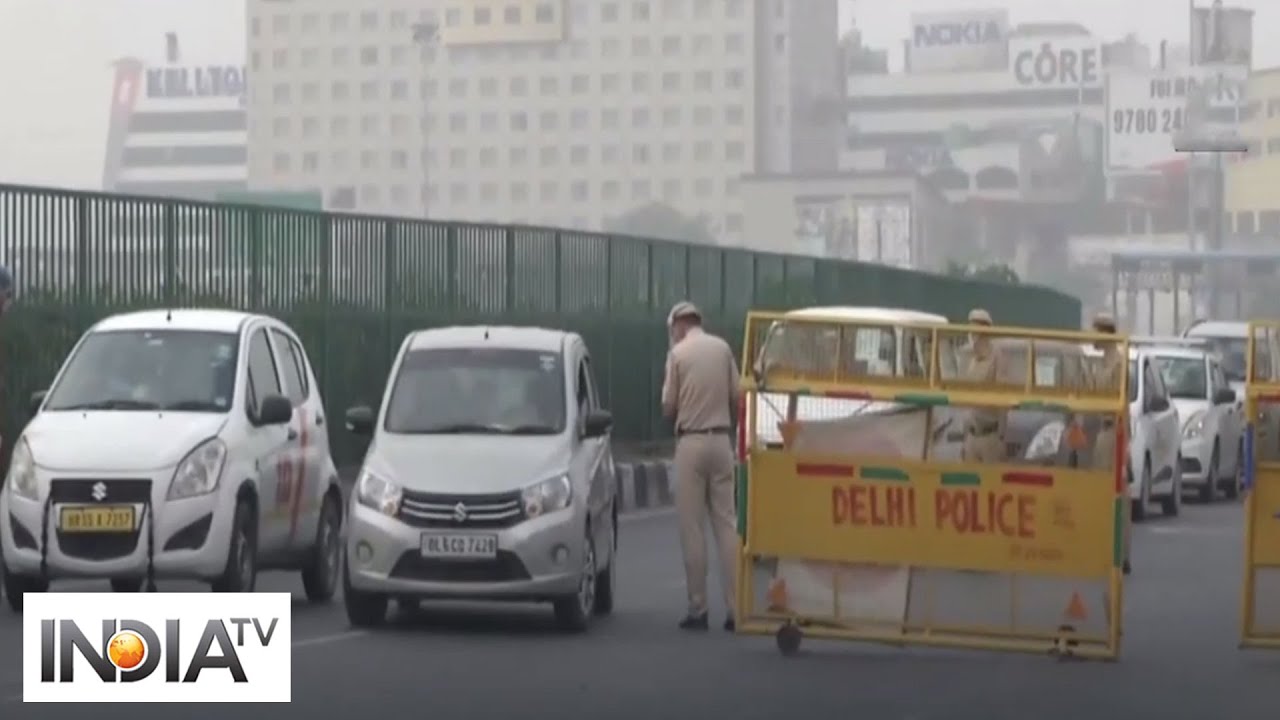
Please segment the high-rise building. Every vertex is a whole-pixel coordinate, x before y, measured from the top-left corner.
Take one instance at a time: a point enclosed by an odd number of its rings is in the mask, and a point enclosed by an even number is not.
[[[690,215],[705,215],[716,234],[733,243],[743,235],[738,179],[746,173],[835,170],[844,120],[834,0],[344,0],[249,0],[251,186],[258,188],[323,188],[328,207],[409,215],[598,228],[631,209],[659,201]]]
[[[104,160],[103,185],[106,190],[124,193],[213,200],[223,193],[245,190],[248,177],[248,140],[245,106],[246,77],[243,56],[187,59],[180,54],[177,36],[169,33],[165,55],[148,62],[138,58],[122,58],[116,62]]]

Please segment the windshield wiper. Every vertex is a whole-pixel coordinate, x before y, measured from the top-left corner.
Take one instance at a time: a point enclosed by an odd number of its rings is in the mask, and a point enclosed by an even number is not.
[[[214,402],[206,400],[201,400],[191,399],[178,401],[165,405],[162,409],[170,411],[222,412],[227,409],[225,405],[220,405]]]
[[[125,398],[116,398],[82,403],[78,403],[48,408],[48,410],[57,411],[92,410],[152,410],[159,409],[159,405],[155,402],[134,400]]]
[[[500,434],[505,432],[505,428],[495,425],[472,423],[455,423],[401,431],[410,434]]]
[[[545,425],[534,425],[520,425],[502,429],[501,432],[513,435],[550,435],[558,432],[555,428]]]

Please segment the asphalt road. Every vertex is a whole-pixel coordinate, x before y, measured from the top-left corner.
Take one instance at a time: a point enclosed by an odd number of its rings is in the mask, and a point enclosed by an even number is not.
[[[665,512],[627,518],[621,540],[620,601],[615,615],[584,636],[562,636],[552,628],[549,610],[435,608],[417,619],[399,618],[389,628],[372,632],[349,631],[340,604],[320,610],[298,605],[294,619],[293,700],[292,705],[225,707],[22,705],[19,618],[1,609],[0,617],[0,718],[129,718],[214,718],[361,717],[373,720],[585,717],[747,719],[858,717],[873,720],[1076,720],[1089,717],[1195,719],[1217,717],[1275,719],[1280,711],[1280,654],[1244,653],[1235,648],[1241,561],[1240,506],[1225,503],[1208,507],[1186,505],[1181,519],[1155,520],[1136,530],[1133,573],[1127,590],[1125,654],[1119,663],[1059,662],[1046,657],[913,649],[905,650],[807,640],[800,656],[780,657],[771,638],[731,636],[716,629],[705,635],[682,634],[673,626],[683,607],[683,583],[672,516]],[[293,576],[272,574],[263,579],[264,590],[291,590],[300,599],[301,585]]]

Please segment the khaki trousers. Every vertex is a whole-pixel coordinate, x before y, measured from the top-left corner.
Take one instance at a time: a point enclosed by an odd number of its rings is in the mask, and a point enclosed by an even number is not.
[[[674,460],[675,482],[675,498],[686,577],[689,613],[697,615],[707,612],[707,547],[704,526],[708,518],[721,565],[721,584],[726,609],[732,614],[736,589],[736,573],[739,551],[734,475],[735,458],[729,436],[720,434],[690,435],[681,436],[677,441]]]
[[[1104,426],[1098,430],[1094,445],[1092,461],[1092,467],[1097,469],[1113,467],[1116,441],[1116,434],[1114,426]],[[1124,495],[1123,522],[1124,561],[1128,562],[1130,558],[1132,519],[1132,500],[1127,491]]]
[[[993,431],[981,434],[976,434],[966,431],[962,449],[962,459],[969,462],[993,463],[1002,462],[1005,458],[1005,450],[1002,436],[999,431]]]

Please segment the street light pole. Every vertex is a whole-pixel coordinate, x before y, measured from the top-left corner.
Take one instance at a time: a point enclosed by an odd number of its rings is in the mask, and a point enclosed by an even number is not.
[[[423,173],[422,197],[423,217],[429,217],[431,209],[431,182],[432,178],[431,157],[430,110],[432,109],[429,98],[423,96],[423,109],[419,120],[422,146],[420,157]],[[412,42],[424,52],[434,48],[439,35],[439,28],[436,23],[422,22],[412,25]],[[431,60],[425,56],[421,58],[422,80],[430,79],[428,69]]]

